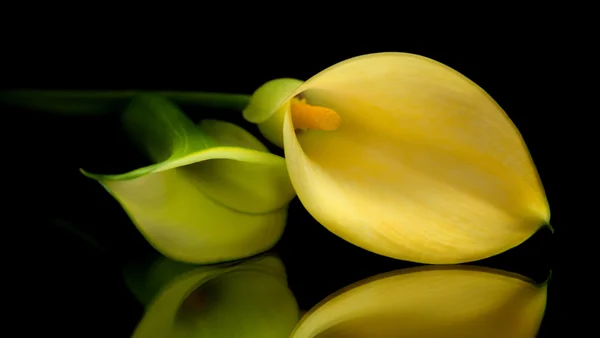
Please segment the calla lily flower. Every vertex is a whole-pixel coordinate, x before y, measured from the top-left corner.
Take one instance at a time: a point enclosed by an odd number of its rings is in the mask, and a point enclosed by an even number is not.
[[[245,119],[258,125],[265,137],[284,148],[289,175],[300,201],[314,218],[336,235],[361,248],[396,259],[433,264],[450,264],[474,261],[495,255],[521,244],[543,226],[549,226],[550,210],[540,178],[520,133],[500,106],[480,87],[453,69],[425,57],[403,53],[379,53],[360,56],[344,61],[324,70],[305,82],[293,79],[279,79],[266,83],[255,92],[249,105],[243,112]]]
[[[257,139],[240,127],[223,121],[205,120],[197,127],[171,102],[159,96],[141,95],[134,98],[122,116],[125,129],[156,164],[118,175],[99,175],[82,171],[87,176],[98,181],[121,205],[146,239],[161,253],[173,259],[191,263],[212,263],[248,257],[266,251],[274,245],[282,234],[286,220],[288,204],[295,194],[288,177],[284,159],[268,152],[267,148]]]
[[[131,289],[147,308],[145,314],[134,333],[132,338],[197,337],[209,337],[288,338],[298,319],[298,308],[293,294],[287,287],[287,277],[282,263],[276,256],[269,255],[242,262],[228,263],[206,266],[195,266],[170,260],[163,256],[142,270],[128,270],[126,280]]]
[[[294,338],[375,337],[449,337],[473,338],[488,337],[534,338],[539,330],[545,311],[547,296],[547,283],[538,286],[524,277],[497,270],[478,267],[444,265],[440,266],[423,266],[386,273],[358,282],[333,294],[309,311],[301,320],[290,337]]]

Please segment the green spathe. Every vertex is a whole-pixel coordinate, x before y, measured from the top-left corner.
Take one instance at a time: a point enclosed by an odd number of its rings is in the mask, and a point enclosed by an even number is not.
[[[204,264],[244,258],[266,251],[275,244],[282,234],[285,224],[288,204],[295,194],[288,177],[284,158],[268,152],[267,148],[249,133],[240,127],[223,121],[205,120],[197,127],[172,103],[159,95],[140,94],[132,99],[122,116],[124,127],[130,136],[155,164],[119,175],[99,175],[81,171],[87,176],[98,181],[121,205],[146,239],[160,252],[173,259],[191,263]]]
[[[303,81],[290,78],[282,78],[269,81],[257,89],[253,94],[248,104],[243,111],[243,117],[248,121],[257,124],[260,131],[267,140],[280,147],[283,148],[283,136],[282,127],[284,120],[286,109],[285,105],[280,107],[280,103],[290,96],[295,90],[303,84]]]

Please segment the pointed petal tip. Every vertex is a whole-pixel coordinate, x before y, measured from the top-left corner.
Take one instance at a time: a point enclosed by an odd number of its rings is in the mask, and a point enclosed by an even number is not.
[[[97,175],[92,173],[88,172],[82,168],[79,168],[79,172],[83,175],[91,179],[98,180],[98,179]]]
[[[552,279],[553,275],[553,271],[552,268],[549,272],[549,274],[545,281],[544,280],[541,284],[541,286],[545,287],[548,286],[548,285]]]
[[[107,179],[107,177],[110,177],[111,175],[106,175],[98,174],[87,171],[85,169],[81,168],[79,168],[79,172],[86,177],[96,181],[101,182]],[[116,176],[118,175],[113,175],[111,176]]]

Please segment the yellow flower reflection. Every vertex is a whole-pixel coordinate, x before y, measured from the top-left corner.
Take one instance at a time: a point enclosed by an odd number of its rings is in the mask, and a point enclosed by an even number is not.
[[[274,143],[284,147],[289,176],[300,200],[313,217],[332,232],[353,244],[379,254],[403,260],[434,264],[451,264],[478,260],[503,252],[524,242],[542,226],[549,224],[550,214],[545,194],[534,164],[519,132],[502,109],[485,91],[453,69],[425,57],[402,53],[379,53],[352,58],[326,69],[305,82],[292,79],[280,79],[269,82],[257,90],[243,115],[246,119],[259,125],[261,132]]]
[[[535,285],[523,277],[492,269],[464,266],[427,266],[396,271],[380,275],[361,281],[335,293],[309,311],[297,325],[290,338],[362,338],[366,337],[389,338],[395,337],[476,338],[534,338],[538,332],[546,306],[547,284]]]

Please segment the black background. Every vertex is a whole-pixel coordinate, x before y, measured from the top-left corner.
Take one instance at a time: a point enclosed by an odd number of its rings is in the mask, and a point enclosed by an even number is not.
[[[65,46],[49,41],[31,53],[21,54],[10,61],[3,77],[5,88],[62,89],[130,89],[211,91],[249,94],[266,81],[281,77],[307,79],[326,67],[350,57],[372,52],[399,51],[420,54],[444,63],[462,73],[485,89],[504,109],[522,133],[538,169],[550,203],[555,235],[544,229],[519,247],[496,257],[473,263],[517,272],[541,281],[553,270],[547,310],[539,337],[549,337],[559,326],[561,272],[556,254],[565,216],[560,203],[558,164],[554,152],[557,142],[548,137],[560,126],[550,106],[543,106],[544,98],[551,95],[551,79],[546,71],[549,46],[526,39],[493,38],[486,45],[477,37],[463,36],[424,42],[375,43],[369,39],[344,43],[275,40],[265,45],[257,45],[254,41],[230,43],[202,39],[187,47],[131,42],[123,46],[99,39],[92,43],[69,41]],[[10,257],[16,261],[16,282],[27,289],[18,301],[17,316],[24,323],[31,323],[32,307],[44,307],[44,317],[25,327],[30,331],[43,326],[45,331],[65,336],[93,336],[128,337],[141,317],[142,310],[122,283],[119,269],[124,258],[151,250],[114,200],[96,183],[82,176],[77,169],[86,168],[93,172],[121,172],[144,163],[120,131],[117,119],[60,117],[3,107],[12,124],[5,124],[5,134],[20,133],[22,141],[12,144],[21,164],[12,168],[12,179],[7,184],[12,197],[10,229],[16,231],[17,254]],[[286,265],[290,286],[301,308],[307,310],[327,295],[348,284],[378,273],[415,265],[378,256],[353,246],[334,236],[315,222],[295,198],[291,205],[288,224],[283,238],[275,249]],[[215,117],[234,122],[259,135],[255,126],[244,121],[240,114],[183,108],[192,118]],[[52,219],[74,225],[97,239],[109,252],[102,252],[59,226]]]

